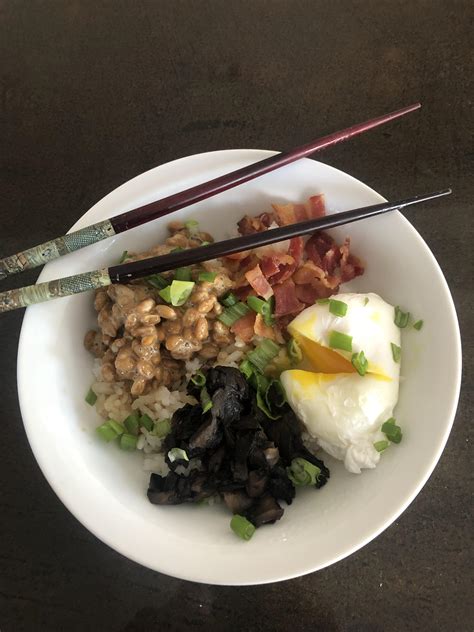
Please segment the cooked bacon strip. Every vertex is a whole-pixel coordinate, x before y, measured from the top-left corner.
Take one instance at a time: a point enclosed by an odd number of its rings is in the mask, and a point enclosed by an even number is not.
[[[299,301],[296,295],[295,286],[294,282],[288,278],[285,282],[274,286],[275,302],[275,316],[282,316],[299,312],[306,306]]]
[[[323,267],[323,260],[328,251],[334,249],[339,250],[337,245],[333,238],[323,231],[319,231],[314,233],[307,242],[305,248],[306,253],[309,259],[318,266]]]
[[[271,286],[263,274],[259,264],[258,263],[255,267],[249,270],[244,274],[248,282],[258,295],[262,297],[267,300],[273,295],[273,291]]]
[[[238,223],[238,228],[241,235],[247,235],[267,229],[274,221],[274,213],[262,213],[261,215],[254,217],[250,217],[249,215],[245,215]]]
[[[327,275],[323,269],[312,262],[308,260],[297,270],[293,276],[294,282],[298,285],[310,284],[318,287],[321,285],[333,291],[336,291],[340,283],[339,277],[335,275]]]
[[[271,204],[274,210],[276,215],[277,222],[279,226],[283,226],[291,224],[296,222],[295,205],[290,203],[285,205]]]
[[[340,248],[341,257],[340,264],[340,272],[341,282],[347,282],[358,276],[362,275],[364,272],[364,267],[361,261],[355,256],[350,253],[350,239],[346,238],[345,242]]]
[[[254,335],[254,328],[256,317],[255,312],[251,311],[250,312],[235,322],[231,327],[231,332],[240,337],[243,341],[247,343],[251,341]]]
[[[288,254],[292,259],[292,263],[281,265],[278,273],[271,277],[270,281],[272,285],[279,283],[282,283],[291,277],[297,268],[301,260],[304,247],[304,241],[302,237],[291,238]]]
[[[307,219],[315,219],[326,215],[325,202],[324,194],[318,194],[320,195],[311,196],[307,204],[308,212]]]
[[[313,284],[296,285],[295,291],[298,299],[299,300],[307,305],[311,305],[315,303],[315,301],[321,298],[327,298],[334,294],[334,290],[326,287],[321,283],[318,283],[316,280],[311,283]]]
[[[268,338],[282,344],[283,340],[280,332],[278,327],[266,325],[263,318],[261,314],[257,314],[255,320],[254,327],[254,331],[256,335],[263,337]]]

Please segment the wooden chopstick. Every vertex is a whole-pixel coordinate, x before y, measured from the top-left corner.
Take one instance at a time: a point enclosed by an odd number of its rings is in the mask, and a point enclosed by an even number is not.
[[[65,235],[0,260],[0,280],[23,271],[40,266],[59,257],[133,228],[208,198],[302,158],[398,118],[421,107],[420,102],[331,134],[287,152],[278,154],[185,190]]]
[[[53,299],[107,286],[111,284],[125,283],[154,274],[188,266],[242,251],[279,242],[298,236],[356,221],[451,194],[451,188],[436,192],[412,197],[404,200],[368,206],[334,214],[320,218],[289,225],[182,251],[123,264],[4,292],[0,294],[0,313]]]

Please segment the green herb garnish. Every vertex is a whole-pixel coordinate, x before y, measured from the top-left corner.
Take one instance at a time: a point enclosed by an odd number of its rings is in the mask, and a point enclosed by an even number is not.
[[[246,541],[250,540],[254,533],[256,528],[252,523],[243,516],[235,514],[231,520],[230,525],[232,530],[237,536]]]
[[[379,452],[381,452],[385,450],[390,446],[389,442],[385,440],[381,440],[381,441],[376,442],[373,444],[375,449]]]
[[[396,344],[391,342],[390,344],[391,346],[392,355],[394,362],[399,363],[401,358],[401,347],[397,346]]]
[[[97,396],[94,391],[90,388],[85,398],[86,403],[87,403],[91,406],[92,406],[96,403],[97,399]]]
[[[286,468],[287,474],[288,476],[295,486],[304,486],[315,485],[321,472],[320,468],[301,457],[297,457],[292,460],[290,466]]]
[[[363,351],[358,352],[360,353],[355,353],[352,355],[351,362],[354,367],[359,374],[359,375],[364,376],[368,369],[368,362]]]
[[[347,312],[348,306],[345,302],[333,299],[329,299],[329,312],[336,316],[341,317],[345,316]]]
[[[410,314],[409,312],[403,312],[397,305],[395,308],[395,312],[394,323],[400,328],[405,328],[409,322]]]
[[[350,352],[352,351],[352,336],[335,330],[332,330],[329,335],[329,346],[335,349],[339,349]]]
[[[422,329],[424,322],[423,320],[419,320],[413,324],[414,329],[418,330],[418,331]]]
[[[403,435],[400,426],[397,425],[395,418],[392,417],[385,422],[384,423],[381,428],[382,432],[386,435],[388,440],[394,443],[399,444],[401,441]]]

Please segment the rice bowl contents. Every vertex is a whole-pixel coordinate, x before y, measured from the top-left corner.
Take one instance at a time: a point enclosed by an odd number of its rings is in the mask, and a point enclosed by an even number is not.
[[[145,470],[152,472],[148,496],[153,503],[172,504],[220,497],[232,511],[255,526],[279,519],[283,513],[278,501],[290,503],[297,485],[323,486],[330,474],[325,466],[304,444],[304,428],[287,404],[278,377],[296,364],[289,345],[288,323],[305,308],[338,292],[339,285],[363,273],[362,263],[350,253],[348,239],[340,247],[327,233],[317,232],[306,242],[301,238],[158,275],[124,285],[116,285],[97,291],[94,302],[100,330],[90,330],[85,337],[85,347],[95,356],[94,373],[96,379],[91,388],[95,406],[104,423],[97,430],[105,441],[117,440],[123,450],[143,449]],[[313,196],[306,205],[274,205],[273,212],[253,217],[245,216],[238,225],[242,235],[324,214],[323,196]],[[192,222],[170,224],[167,242],[137,256],[126,252],[123,259],[139,259],[206,244],[213,239]],[[231,383],[243,375],[249,386],[236,406],[232,392],[226,391],[228,403],[234,401],[234,410],[219,404],[224,387],[209,387],[223,371]],[[232,530],[248,535],[252,531],[237,519]],[[196,443],[198,436],[207,440]]]

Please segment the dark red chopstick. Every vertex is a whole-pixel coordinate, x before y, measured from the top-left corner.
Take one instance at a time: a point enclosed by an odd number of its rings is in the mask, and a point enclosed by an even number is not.
[[[316,152],[403,116],[420,108],[420,102],[333,133],[286,152],[280,153],[252,164],[159,200],[121,214],[109,219],[116,233],[120,233],[203,200],[265,174],[292,162],[311,155]]]

